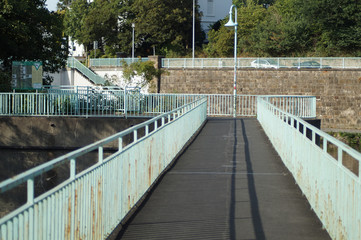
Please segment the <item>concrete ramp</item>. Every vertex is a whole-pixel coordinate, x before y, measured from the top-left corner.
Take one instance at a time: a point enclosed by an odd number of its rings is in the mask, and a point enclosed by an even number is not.
[[[317,217],[312,211],[306,199],[302,194],[292,177],[273,148],[256,119],[209,119],[204,128],[199,135],[177,161],[173,168],[166,174],[138,211],[118,235],[118,239],[278,239],[312,239],[317,240],[330,239],[328,233],[323,229]]]

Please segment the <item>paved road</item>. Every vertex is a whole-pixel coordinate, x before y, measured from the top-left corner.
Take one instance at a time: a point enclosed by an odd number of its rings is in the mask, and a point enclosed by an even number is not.
[[[293,178],[284,166],[279,157],[268,140],[256,119],[209,119],[206,125],[195,140],[178,160],[175,165],[165,176],[135,216],[118,236],[119,239],[243,239],[267,239],[282,240],[312,239],[317,240],[330,239],[326,231],[322,230],[322,226],[317,217],[311,210],[307,201],[295,183]]]

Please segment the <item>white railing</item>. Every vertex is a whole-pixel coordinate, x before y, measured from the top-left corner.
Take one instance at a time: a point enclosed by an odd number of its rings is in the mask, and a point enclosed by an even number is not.
[[[105,83],[105,79],[95,73],[91,70],[85,66],[83,64],[73,57],[69,57],[67,61],[67,67],[76,69],[80,72],[87,78],[95,84],[99,84],[101,85]]]
[[[357,57],[358,58],[317,58],[313,57],[311,58],[237,58],[237,68],[258,68],[281,69],[287,68],[294,69],[326,69],[335,68],[348,69],[361,68],[361,58]],[[234,68],[234,58],[168,58],[162,58],[162,67],[165,68]]]
[[[59,89],[55,88],[48,89],[49,93],[0,93],[0,115],[7,116],[56,116],[113,117],[151,117],[172,110],[202,97],[207,97],[208,104],[207,109],[208,116],[233,116],[233,105],[234,97],[230,94],[141,94],[139,89],[130,89],[122,90],[114,89],[82,88]],[[312,96],[285,96],[266,96],[271,102],[283,110],[300,117],[305,118],[312,118],[316,117],[316,99]],[[252,117],[256,116],[257,108],[257,98],[262,96],[254,95],[237,95],[236,114],[239,117]]]
[[[329,233],[332,239],[361,239],[361,180],[360,176],[361,172],[361,154],[350,147],[309,124],[301,119],[278,108],[269,102],[267,98],[258,98],[258,104],[257,117],[265,132],[286,166],[290,171],[314,210]]]
[[[140,61],[144,62],[150,60],[147,58],[111,58],[91,58],[90,61],[89,67],[119,67],[123,66],[124,62],[128,64],[133,63],[131,62],[136,62],[140,60]]]
[[[21,193],[26,200],[24,204],[0,219],[0,239],[9,240],[25,239],[36,240],[61,239],[105,239],[137,203],[168,166],[206,119],[206,99],[202,98],[193,102],[107,138],[50,161],[0,183],[0,194],[14,195],[15,201]],[[59,181],[47,190],[37,187],[46,178],[48,171],[57,175]],[[116,146],[116,152],[106,155],[104,149],[110,145]]]

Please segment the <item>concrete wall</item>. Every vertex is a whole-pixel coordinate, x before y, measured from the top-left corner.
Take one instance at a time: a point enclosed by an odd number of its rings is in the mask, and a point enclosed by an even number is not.
[[[144,119],[105,118],[88,118],[66,117],[0,117],[0,148],[8,147],[17,148],[44,148],[48,149],[69,148],[79,148],[94,142],[105,138],[144,121]],[[118,143],[114,143],[107,147],[116,147]]]
[[[45,162],[56,158],[76,149],[100,140],[144,121],[144,119],[101,118],[49,117],[0,117],[0,181],[4,180]],[[78,159],[77,166],[83,169],[97,162],[98,153],[88,153],[85,158]],[[104,154],[105,156],[117,150],[117,140],[111,144],[107,145]],[[131,140],[130,136],[124,138],[124,144],[128,144]],[[59,177],[61,172],[69,172],[61,168],[56,170]],[[1,215],[1,207],[0,209],[0,217]]]
[[[317,97],[317,115],[322,121],[322,129],[327,130],[332,129],[334,130],[361,131],[361,69],[349,70],[339,70],[335,69],[327,70],[293,70],[283,69],[279,70],[267,69],[260,70],[254,69],[237,70],[237,88],[238,94],[255,94],[259,95],[263,94],[288,95],[312,95]],[[233,69],[168,69],[168,75],[164,74],[161,79],[160,88],[160,93],[206,93],[233,94]]]
[[[73,69],[69,69],[65,68],[61,70],[60,69],[59,73],[49,74],[55,79],[52,83],[53,86],[67,85],[80,86],[93,86],[95,85],[80,73]]]

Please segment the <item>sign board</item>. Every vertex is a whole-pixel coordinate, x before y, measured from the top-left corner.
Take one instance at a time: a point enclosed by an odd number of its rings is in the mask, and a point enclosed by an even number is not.
[[[42,81],[43,69],[42,62],[26,61],[13,61],[12,64],[12,86],[13,88],[22,89],[29,89],[33,88],[38,89],[42,87]]]

